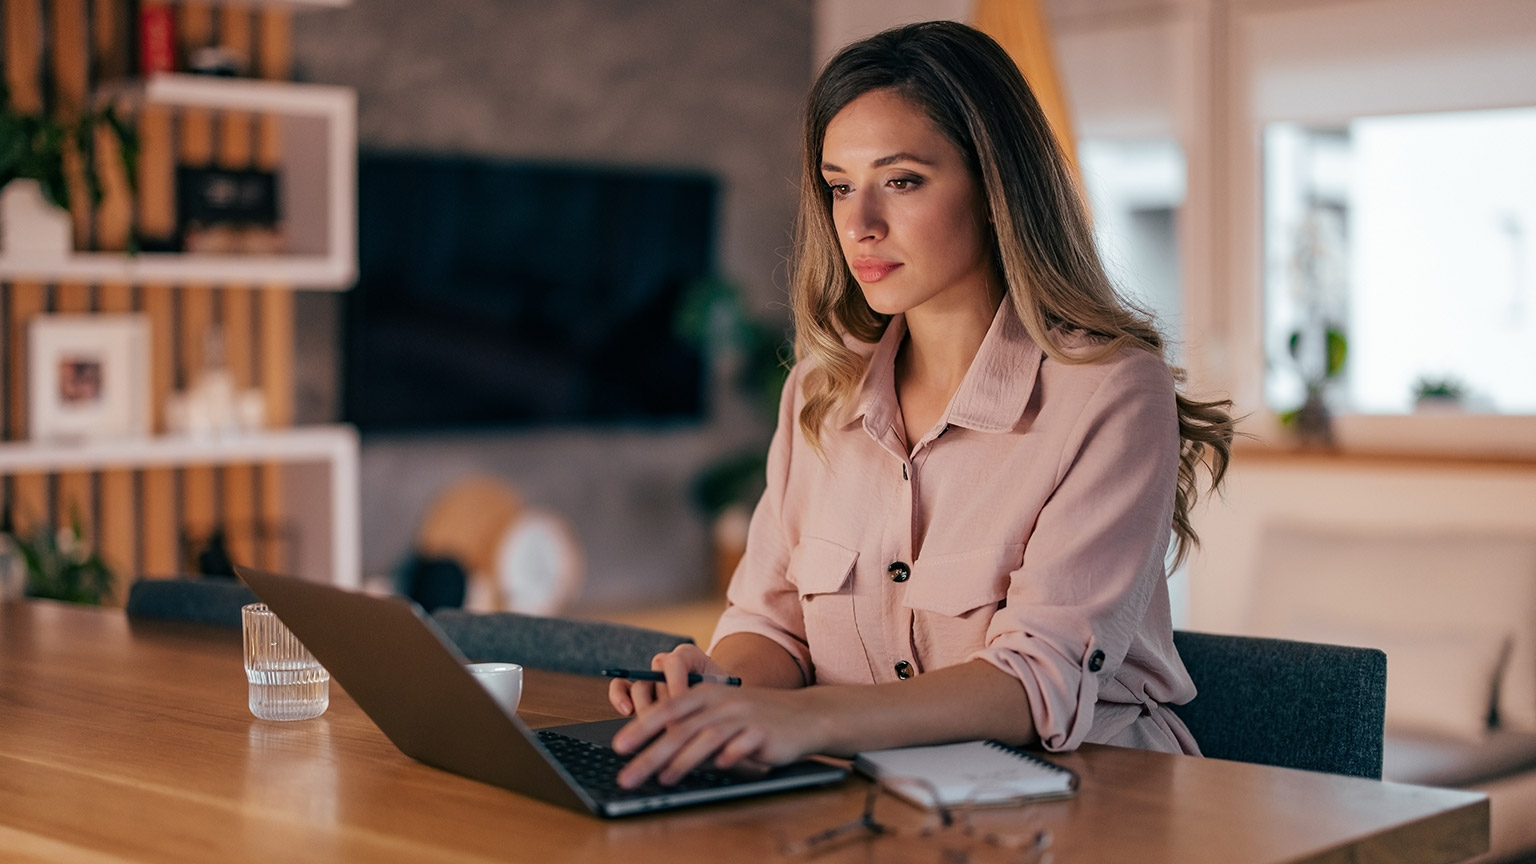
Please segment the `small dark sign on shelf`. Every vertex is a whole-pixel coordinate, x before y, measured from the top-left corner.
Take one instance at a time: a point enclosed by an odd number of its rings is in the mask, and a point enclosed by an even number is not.
[[[274,254],[283,251],[279,194],[276,172],[263,170],[181,166],[177,169],[178,227],[183,252],[225,254],[231,253]]]

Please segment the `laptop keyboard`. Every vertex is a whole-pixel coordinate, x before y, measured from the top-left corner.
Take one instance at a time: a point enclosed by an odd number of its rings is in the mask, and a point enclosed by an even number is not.
[[[669,786],[660,784],[653,779],[634,789],[625,789],[619,786],[616,779],[618,772],[631,758],[619,754],[610,747],[547,730],[536,732],[545,749],[584,787],[600,800],[611,801],[720,787],[739,782],[733,775],[716,769],[698,768],[686,775],[677,783]]]

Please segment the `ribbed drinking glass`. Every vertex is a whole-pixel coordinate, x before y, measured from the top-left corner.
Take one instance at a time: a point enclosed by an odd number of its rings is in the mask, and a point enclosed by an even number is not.
[[[284,721],[309,719],[321,715],[329,705],[329,673],[264,603],[253,603],[242,607],[245,667],[249,684],[249,709],[260,719]]]

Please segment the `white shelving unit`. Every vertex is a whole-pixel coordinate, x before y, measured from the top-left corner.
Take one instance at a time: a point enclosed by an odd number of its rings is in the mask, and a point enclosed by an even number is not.
[[[146,80],[104,88],[100,96],[124,105],[142,104],[243,111],[281,116],[284,159],[279,175],[284,231],[291,251],[276,255],[217,255],[169,253],[76,253],[59,258],[19,257],[0,250],[0,281],[40,281],[84,283],[290,285],[296,288],[346,290],[356,277],[356,93],[348,87],[181,74],[157,74]]]
[[[282,463],[287,470],[286,496],[288,517],[304,528],[295,565],[296,575],[350,587],[361,586],[358,435],[347,425],[324,425],[245,434],[208,440],[169,436],[78,443],[26,441],[0,443],[0,476],[67,471],[234,465],[254,463]]]
[[[347,87],[255,79],[164,73],[99,87],[94,98],[129,111],[144,105],[246,112],[280,118],[279,195],[287,252],[271,255],[73,253],[55,254],[0,249],[0,282],[285,287],[296,289],[347,290],[356,278],[356,93]],[[361,549],[358,436],[351,426],[331,425],[276,430],[210,439],[170,436],[74,443],[33,440],[0,442],[0,476],[82,471],[260,464],[281,464],[285,474],[283,512],[300,530],[292,566],[299,576],[354,587],[361,585]],[[351,0],[212,0],[246,7],[277,6],[298,14],[351,6]]]

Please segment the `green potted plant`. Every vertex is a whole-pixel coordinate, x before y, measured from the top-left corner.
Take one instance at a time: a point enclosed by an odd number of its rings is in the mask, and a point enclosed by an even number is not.
[[[723,362],[733,385],[748,398],[770,430],[773,426],[793,349],[783,329],[771,326],[746,313],[739,289],[733,282],[719,277],[709,277],[692,284],[675,321],[679,335]],[[764,489],[767,441],[760,446],[728,454],[706,465],[693,481],[693,500],[712,526],[717,581],[723,589],[743,549],[750,509]]]
[[[82,527],[77,515],[69,525],[53,532],[43,528],[26,537],[15,534],[8,511],[0,528],[0,542],[14,549],[24,563],[26,575],[25,594],[30,597],[53,599],[85,604],[98,605],[111,595],[114,575],[95,549],[84,539]]]
[[[1325,398],[1326,387],[1343,372],[1348,350],[1348,343],[1342,329],[1332,324],[1321,326],[1320,362],[1308,363],[1308,339],[1300,329],[1291,332],[1287,346],[1291,357],[1303,371],[1305,395],[1302,405],[1278,415],[1281,425],[1294,429],[1302,444],[1328,446],[1333,444],[1332,417]]]
[[[5,198],[2,218],[7,240],[1,252],[14,255],[28,248],[48,247],[58,242],[56,237],[34,240],[58,229],[47,226],[68,225],[68,211],[74,204],[68,179],[67,154],[71,149],[79,155],[80,172],[90,207],[98,207],[105,193],[96,151],[98,127],[108,129],[117,140],[123,174],[130,192],[137,188],[138,137],[133,129],[123,122],[111,105],[66,118],[17,110],[8,89],[0,83],[0,187]],[[60,211],[51,218],[32,216],[27,225],[15,224],[23,219],[17,213],[35,213],[39,200]],[[129,252],[134,251],[131,231]]]
[[[1463,401],[1467,394],[1465,386],[1455,377],[1438,377],[1421,376],[1414,385],[1415,411],[1452,411],[1461,410]]]
[[[1348,260],[1343,221],[1337,212],[1320,204],[1310,205],[1291,229],[1287,281],[1295,308],[1285,348],[1303,387],[1302,403],[1278,416],[1282,425],[1290,429],[1301,446],[1334,446],[1332,412],[1327,393],[1344,372],[1349,347],[1345,329],[1348,318]]]

